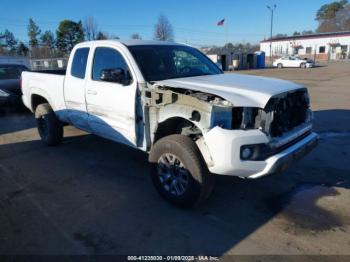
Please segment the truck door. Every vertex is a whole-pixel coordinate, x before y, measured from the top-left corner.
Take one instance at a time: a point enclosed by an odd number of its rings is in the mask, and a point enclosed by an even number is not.
[[[88,118],[86,107],[85,96],[86,74],[86,69],[89,52],[89,47],[83,47],[75,50],[71,63],[67,69],[64,86],[64,92],[66,107],[68,111],[67,115],[70,122],[75,126],[84,130],[89,131]]]
[[[89,114],[89,123],[90,127],[95,134],[123,143],[134,146],[136,145],[135,118],[135,104],[136,98],[137,82],[135,78],[133,79],[131,70],[121,52],[114,48],[106,47],[95,47],[92,65],[91,75],[87,81],[86,90],[86,96],[87,110]],[[122,82],[114,81],[112,77],[115,72],[122,72],[125,77],[128,81]]]

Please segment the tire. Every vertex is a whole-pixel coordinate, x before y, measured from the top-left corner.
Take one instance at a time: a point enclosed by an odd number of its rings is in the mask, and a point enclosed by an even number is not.
[[[306,68],[306,64],[305,63],[301,63],[300,66],[300,68]]]
[[[279,69],[283,68],[283,64],[282,63],[278,63],[277,66]]]
[[[151,166],[151,177],[155,187],[162,197],[174,205],[185,208],[190,207],[199,206],[208,198],[212,191],[214,184],[214,177],[208,170],[205,162],[196,144],[188,137],[181,135],[170,135],[159,140],[152,148],[149,158]],[[181,186],[181,182],[176,182],[177,186],[171,187],[173,182],[164,179],[164,175],[176,177],[179,179],[182,178],[181,181],[188,182]],[[178,161],[174,160],[175,164],[168,164],[172,167],[170,168],[165,167],[163,163],[166,158],[171,158],[171,156],[175,157]],[[175,189],[186,189],[181,194],[177,194],[178,190]],[[187,179],[183,179],[186,172]],[[164,173],[164,168],[168,171]]]
[[[38,131],[40,136],[43,143],[49,146],[54,146],[60,144],[62,140],[63,136],[63,123],[58,120],[54,112],[49,104],[47,103],[38,105],[35,111],[35,116],[37,124]]]

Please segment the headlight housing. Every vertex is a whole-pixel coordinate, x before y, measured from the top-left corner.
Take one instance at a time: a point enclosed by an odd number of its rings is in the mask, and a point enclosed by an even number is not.
[[[231,107],[215,106],[214,105],[211,114],[211,127],[219,126],[222,128],[227,129],[231,129],[232,115],[232,111]]]

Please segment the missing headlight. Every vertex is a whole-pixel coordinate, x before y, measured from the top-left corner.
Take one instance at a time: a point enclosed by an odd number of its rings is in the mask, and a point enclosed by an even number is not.
[[[231,107],[217,106],[213,106],[211,116],[211,125],[212,127],[219,126],[226,129],[230,129],[231,127],[232,116]]]

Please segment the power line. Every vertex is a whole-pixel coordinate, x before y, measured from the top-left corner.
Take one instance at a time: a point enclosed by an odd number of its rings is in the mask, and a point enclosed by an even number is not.
[[[175,31],[184,34],[191,34],[188,36],[178,36],[177,39],[187,43],[191,43],[192,45],[203,46],[205,41],[205,45],[213,45],[213,43],[217,43],[222,41],[228,37],[234,39],[245,37],[253,37],[253,36],[261,38],[266,35],[262,34],[250,33],[236,33],[226,34],[226,33],[209,30],[200,30],[191,28],[183,27],[173,27]],[[98,24],[100,28],[112,28],[116,30],[106,30],[110,34],[118,34],[118,32],[122,31],[124,32],[135,31],[139,29],[153,29],[155,25],[145,24],[141,25],[135,24]],[[0,17],[0,21],[5,21],[5,26],[3,22],[2,25],[5,29],[8,26],[13,26],[17,27],[26,28],[27,24],[28,24],[26,20],[12,18]],[[60,21],[39,20],[35,20],[39,26],[45,25],[58,26]],[[26,39],[27,36],[20,35],[16,35],[17,38]],[[28,44],[29,43],[28,39],[20,42]],[[238,41],[232,41],[229,42],[240,42]],[[196,43],[198,42],[202,44]]]
[[[99,24],[100,26],[98,27],[111,27],[120,29],[124,30],[128,30],[128,28],[154,28],[154,25],[148,25],[142,24],[144,25],[132,24]],[[211,34],[222,35],[226,36],[226,33],[215,31],[209,31],[199,30],[191,28],[179,27],[173,26],[173,27],[176,31],[185,32],[207,34]],[[8,25],[15,26],[26,26],[27,24],[28,23],[23,20],[15,19],[13,19],[12,18],[8,20],[13,20],[16,22],[9,22],[5,23]],[[248,33],[231,33],[227,35],[230,36],[264,36],[264,34]],[[51,25],[58,25],[60,21],[54,21],[56,22],[50,21],[51,22],[45,21],[47,22],[35,22],[40,25],[44,24]],[[0,18],[0,20],[7,20],[7,18]]]

